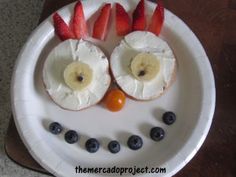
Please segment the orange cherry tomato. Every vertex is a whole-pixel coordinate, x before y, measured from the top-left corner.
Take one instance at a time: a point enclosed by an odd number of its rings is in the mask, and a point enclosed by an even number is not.
[[[125,95],[121,90],[117,89],[113,89],[109,91],[108,91],[107,95],[105,97],[105,104],[108,109],[109,110],[113,112],[115,112],[119,111],[124,107],[126,99]]]

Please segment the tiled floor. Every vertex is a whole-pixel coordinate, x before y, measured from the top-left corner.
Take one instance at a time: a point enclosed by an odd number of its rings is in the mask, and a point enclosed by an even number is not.
[[[0,177],[31,177],[46,176],[25,169],[17,165],[10,160],[9,160],[4,151],[4,139],[8,125],[11,113],[10,100],[10,84],[12,72],[16,58],[21,48],[27,39],[27,38],[32,31],[37,25],[38,21],[42,8],[44,0],[0,0]]]

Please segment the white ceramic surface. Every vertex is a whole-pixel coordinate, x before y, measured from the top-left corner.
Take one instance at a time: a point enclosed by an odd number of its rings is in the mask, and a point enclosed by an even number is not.
[[[178,66],[177,79],[168,92],[158,99],[150,102],[139,102],[128,99],[126,105],[122,111],[115,113],[110,112],[101,105],[97,105],[85,110],[77,112],[66,111],[57,106],[47,95],[42,82],[42,65],[50,50],[60,42],[54,34],[54,29],[52,23],[51,16],[41,24],[32,34],[19,54],[12,80],[12,106],[15,122],[19,133],[24,143],[31,154],[43,167],[56,176],[66,177],[81,176],[110,176],[113,174],[76,174],[74,169],[77,164],[86,167],[113,167],[114,165],[124,167],[131,167],[135,166],[143,167],[147,166],[152,167],[166,167],[166,174],[143,174],[140,176],[169,176],[173,175],[183,167],[195,154],[202,144],[208,132],[212,121],[215,105],[215,88],[212,70],[206,54],[201,44],[191,30],[177,17],[167,10],[165,10],[165,22],[160,37],[167,41],[172,48],[178,60]],[[113,14],[112,21],[106,42],[89,39],[100,47],[109,56],[113,49],[121,39],[115,35],[114,16],[114,4],[115,0],[96,0],[88,0],[83,2],[86,18],[89,19],[89,27],[91,28],[94,20],[98,14],[97,10],[105,2],[111,2],[113,5]],[[73,129],[79,132],[81,136],[80,142],[72,145],[65,143],[63,136],[65,132],[58,136],[53,135],[48,132],[48,124],[53,121],[58,121],[67,129]],[[127,138],[132,134],[139,134],[143,139],[144,143],[143,148],[137,151],[133,151],[128,148],[126,144]],[[149,137],[149,130],[154,126],[162,126],[166,132],[166,138],[160,142],[154,142]],[[93,154],[88,153],[84,147],[85,140],[90,137],[96,137],[101,143],[101,147],[97,153]],[[173,125],[169,126],[165,125],[161,119],[162,113],[168,110],[174,111],[177,116],[177,120]],[[107,143],[112,139],[116,139],[121,142],[121,151],[117,154],[111,154],[107,149]],[[68,22],[71,16],[74,4],[71,4],[58,11],[64,18]],[[131,14],[137,3],[137,0],[119,0]],[[150,17],[156,5],[146,1],[146,7]],[[130,173],[123,176],[130,176]]]

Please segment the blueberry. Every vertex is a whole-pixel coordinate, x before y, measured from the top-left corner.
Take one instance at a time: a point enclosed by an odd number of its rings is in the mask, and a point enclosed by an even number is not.
[[[165,112],[162,117],[163,121],[165,124],[170,125],[174,123],[176,119],[176,117],[175,113],[168,111],[170,112]]]
[[[100,146],[100,144],[97,139],[93,138],[91,138],[86,141],[85,146],[88,152],[93,153],[97,152]]]
[[[65,141],[70,144],[74,144],[75,143],[79,140],[79,136],[76,131],[72,130],[70,130],[66,132],[65,135]]]
[[[142,138],[137,135],[134,135],[130,136],[127,142],[127,146],[128,145],[130,149],[135,150],[137,150],[141,148],[143,144]]]
[[[160,127],[153,127],[150,132],[150,135],[151,139],[155,141],[159,141],[163,139],[165,135],[165,131]]]
[[[60,134],[62,132],[63,128],[58,122],[54,122],[50,124],[49,127],[49,131],[54,134]]]
[[[108,145],[108,148],[111,153],[118,153],[120,150],[120,145],[118,141],[112,140],[114,141],[110,141]]]

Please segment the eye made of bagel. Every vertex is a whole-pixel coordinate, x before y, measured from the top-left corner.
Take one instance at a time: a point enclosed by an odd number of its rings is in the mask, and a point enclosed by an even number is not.
[[[123,91],[132,98],[136,100],[149,100],[154,99],[158,97],[163,94],[166,89],[170,86],[175,77],[176,59],[173,52],[167,43],[167,42],[162,39],[154,34],[150,32],[144,31],[136,31],[126,35],[117,47],[113,51],[111,55],[110,62],[110,67],[116,82]]]
[[[87,108],[98,103],[104,96],[110,85],[111,80],[110,75],[108,71],[109,66],[107,57],[105,55],[98,47],[91,43],[87,41],[81,40],[76,40],[68,39],[70,40],[63,41],[52,50],[45,61],[43,71],[43,78],[44,84],[49,95],[56,104],[65,109],[77,111],[82,109]]]

